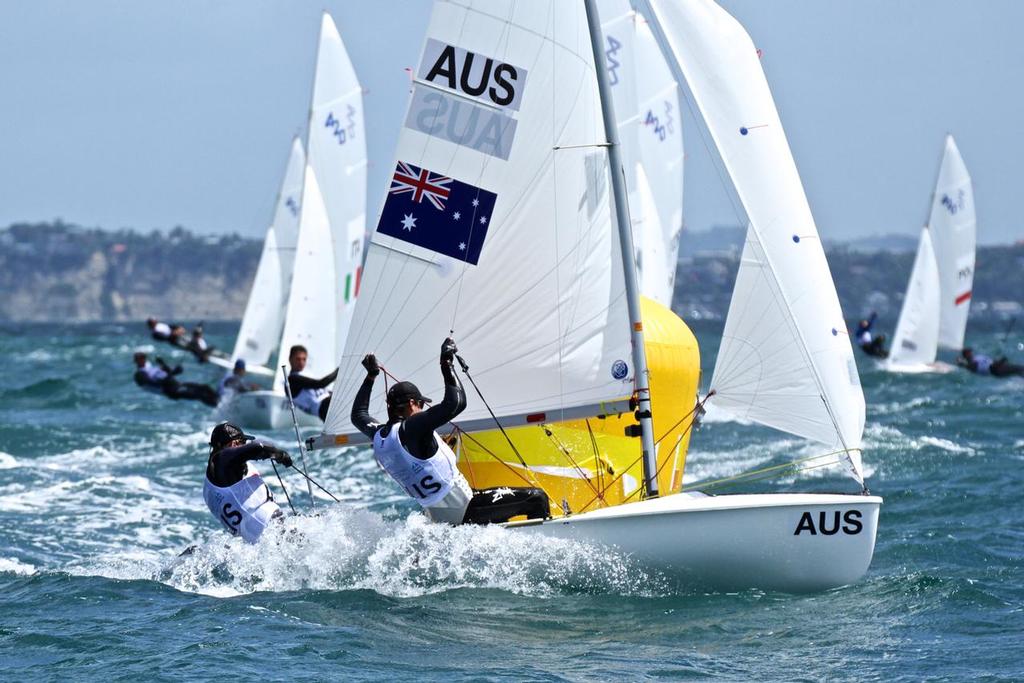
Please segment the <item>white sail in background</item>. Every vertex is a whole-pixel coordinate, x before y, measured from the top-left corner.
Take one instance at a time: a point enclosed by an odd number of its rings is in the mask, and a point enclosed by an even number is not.
[[[922,231],[909,282],[890,350],[889,365],[898,366],[927,365],[935,362],[938,345],[940,301],[940,281],[929,229],[925,227]]]
[[[286,171],[276,203],[273,220],[267,231],[263,249],[238,334],[231,360],[244,359],[249,365],[266,365],[280,340],[291,281],[298,233],[304,166],[304,151],[300,140],[297,136],[293,141]]]
[[[326,434],[351,435],[350,400],[365,377],[360,358],[373,351],[392,376],[415,382],[426,395],[439,400],[443,389],[437,358],[441,342],[451,330],[478,386],[504,424],[521,424],[608,412],[600,403],[629,396],[633,391],[629,321],[618,237],[612,228],[607,155],[592,52],[583,2],[494,0],[486,3],[436,1],[398,148],[393,177],[367,257],[364,281],[335,386],[336,397],[325,424]],[[472,401],[457,422],[465,429],[495,427],[482,401]],[[381,386],[371,402],[371,414],[386,415]]]
[[[360,272],[366,228],[366,172],[367,168],[366,135],[362,97],[362,89],[334,22],[328,14],[323,13],[309,127],[308,151],[309,163],[319,185],[330,226],[331,240],[322,244],[325,249],[333,245],[334,279],[322,279],[322,287],[334,286],[335,322],[333,360],[340,354],[348,331],[361,276]]]
[[[859,449],[864,426],[865,405],[850,341],[821,242],[783,129],[756,50],[748,34],[736,20],[710,0],[691,0],[685,3],[651,0],[650,4],[692,92],[751,222],[711,386],[713,403],[735,415],[827,444],[836,450]],[[862,481],[859,452],[851,452],[845,459],[854,476]]]
[[[279,348],[278,368],[287,364],[289,349],[299,343],[308,349],[308,363],[303,373],[313,377],[320,377],[331,372],[335,366],[336,329],[335,324],[337,291],[329,286],[335,279],[334,256],[330,248],[331,242],[330,226],[320,188],[313,170],[307,166],[303,188],[299,234],[295,253],[294,270],[286,311],[285,321]],[[274,390],[283,391],[283,378],[280,372],[275,372]]]
[[[631,8],[628,0],[600,0],[599,7],[605,43],[606,62],[622,148],[639,282],[642,294],[667,306],[671,305],[682,225],[684,151],[678,86],[645,20]]]
[[[941,286],[939,344],[946,348],[961,350],[963,344],[973,285],[976,243],[976,216],[971,179],[952,135],[947,135],[931,209],[929,222]]]

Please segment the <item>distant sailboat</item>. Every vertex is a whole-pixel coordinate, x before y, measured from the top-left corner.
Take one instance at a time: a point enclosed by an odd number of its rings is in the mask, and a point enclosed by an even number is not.
[[[935,363],[938,347],[940,300],[940,281],[929,228],[924,228],[921,233],[918,248],[888,358],[882,364],[885,369],[896,372],[935,372],[953,368],[947,364]]]
[[[210,358],[210,362],[230,369],[239,358],[246,363],[247,372],[273,376],[277,374],[273,368],[266,367],[273,353],[278,347],[284,323],[287,302],[291,285],[299,227],[300,204],[305,156],[300,138],[296,137],[292,143],[291,152],[282,185],[277,197],[273,219],[267,231],[263,248],[233,351],[229,359]]]
[[[952,135],[947,135],[934,195],[928,224],[931,231],[938,268],[941,292],[940,319],[938,343],[943,348],[959,351],[963,346],[973,286],[976,248],[976,217],[972,182]]]
[[[329,374],[348,334],[354,303],[360,287],[360,269],[365,227],[366,147],[362,103],[362,90],[332,18],[324,12],[322,20],[307,143],[307,161],[302,182],[302,198],[293,270],[279,343],[277,369],[272,390],[237,394],[221,409],[225,416],[248,428],[281,428],[290,423],[291,417],[280,367],[288,363],[288,351],[296,343],[307,347],[309,360],[303,374],[317,378]],[[318,417],[299,412],[300,425],[320,426]]]
[[[973,193],[970,178],[952,136],[947,136],[933,199],[928,226],[922,232],[888,359],[881,364],[884,369],[895,372],[919,373],[930,372],[950,372],[955,366],[935,360],[940,346],[959,351],[963,345],[973,282],[975,254],[976,228]]]
[[[607,69],[620,137],[632,225],[638,281],[642,295],[667,307],[671,306],[683,223],[684,142],[679,87],[645,19],[632,8],[628,0],[599,0],[598,8],[602,21]]]
[[[560,420],[627,421],[642,478],[630,484],[623,469],[596,453],[597,469],[582,466],[597,438],[561,444],[562,466],[538,463],[534,451],[510,446],[489,452],[505,485],[551,481],[566,491],[588,487],[596,494],[582,507],[553,494],[553,520],[507,524],[508,529],[607,545],[663,572],[722,587],[758,587],[795,591],[824,589],[858,580],[871,561],[881,499],[872,495],[806,494],[711,495],[679,492],[680,479],[661,475],[686,454],[677,448],[688,434],[695,409],[683,414],[686,430],[665,443],[675,421],[655,393],[647,359],[649,326],[687,328],[671,312],[642,313],[614,110],[606,70],[594,69],[606,56],[594,2],[436,1],[398,148],[394,175],[368,252],[364,288],[344,352],[324,433],[309,442],[316,449],[367,442],[349,421],[350,401],[365,375],[358,359],[372,350],[394,376],[413,381],[432,396],[440,387],[434,344],[453,331],[494,416],[481,401],[471,400],[452,433],[458,453],[498,421],[514,441],[531,429],[542,435]],[[695,0],[684,5],[657,2],[655,17],[695,96],[751,219],[751,227],[710,399],[762,423],[822,442],[859,482],[864,404],[852,351],[822,247],[753,44],[740,25],[710,0]],[[478,462],[462,457],[458,465],[472,483]],[[380,415],[386,411],[379,391],[370,412]]]

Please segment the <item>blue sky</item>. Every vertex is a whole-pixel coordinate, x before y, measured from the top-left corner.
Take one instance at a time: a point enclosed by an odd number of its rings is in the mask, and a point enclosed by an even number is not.
[[[320,11],[331,11],[366,89],[370,156],[369,209],[376,216],[408,92],[405,68],[416,65],[431,5],[425,0],[308,1],[304,0],[184,0],[169,2],[113,0],[0,0],[0,223],[58,218],[86,225],[164,229],[180,224],[199,232],[261,235],[268,221],[291,138],[305,124]],[[827,240],[891,232],[916,235],[926,216],[945,132],[952,131],[975,181],[981,242],[992,243],[1024,239],[1024,223],[1015,205],[1024,150],[1024,59],[1019,50],[1019,27],[1024,24],[1024,3],[1016,0],[861,0],[723,0],[722,4],[744,24],[764,53],[763,61],[820,230]],[[686,224],[695,231],[738,222],[699,127],[688,122]]]

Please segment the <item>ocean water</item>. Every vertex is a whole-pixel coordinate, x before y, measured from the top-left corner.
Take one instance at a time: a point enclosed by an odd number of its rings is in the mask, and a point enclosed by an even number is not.
[[[273,680],[586,680],[715,678],[729,680],[1022,680],[1024,671],[1024,380],[996,380],[967,374],[891,376],[859,357],[868,408],[865,456],[872,491],[884,497],[875,558],[867,575],[857,584],[810,596],[762,592],[714,593],[674,586],[607,551],[579,544],[523,538],[501,529],[432,527],[378,470],[365,449],[311,455],[310,469],[343,503],[319,499],[319,517],[296,520],[251,547],[220,532],[202,502],[201,487],[213,414],[203,406],[144,393],[131,383],[131,351],[150,348],[141,325],[5,326],[0,331],[0,491],[0,680],[268,679]],[[686,482],[729,476],[809,452],[800,440],[713,414],[693,439]],[[755,491],[845,486],[838,474],[817,471],[750,486]],[[719,336],[713,324],[696,327],[709,377]],[[999,331],[972,331],[976,348],[1001,347]],[[182,357],[188,378],[213,381],[217,374]],[[207,326],[213,340],[229,347],[235,326]],[[299,480],[285,479],[296,506],[310,505]],[[194,543],[197,552],[180,560],[177,553]],[[264,435],[291,445],[288,432]],[[1016,337],[1004,346],[1022,358]]]

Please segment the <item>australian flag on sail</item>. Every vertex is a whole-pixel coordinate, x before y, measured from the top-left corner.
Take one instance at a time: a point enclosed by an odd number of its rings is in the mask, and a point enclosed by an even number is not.
[[[378,232],[473,265],[478,263],[496,200],[496,194],[443,175],[400,161],[396,167],[377,228]]]

